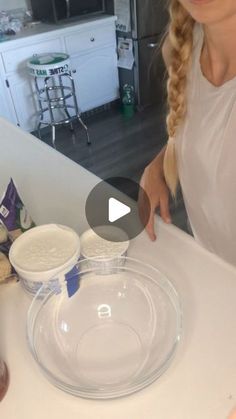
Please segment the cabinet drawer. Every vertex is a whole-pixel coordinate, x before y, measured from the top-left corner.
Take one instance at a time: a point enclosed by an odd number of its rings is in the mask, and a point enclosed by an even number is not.
[[[6,52],[3,52],[2,56],[5,69],[7,73],[16,71],[25,68],[27,60],[34,54],[37,54],[51,52],[59,52],[63,51],[60,39],[56,39],[52,40],[48,40],[43,42],[37,43],[16,49],[11,50]]]
[[[67,49],[68,54],[72,55],[77,53],[81,51],[86,51],[98,48],[109,45],[116,45],[115,31],[115,27],[112,25],[106,26],[102,28],[98,28],[90,29],[87,31],[76,33],[65,37],[66,51]]]

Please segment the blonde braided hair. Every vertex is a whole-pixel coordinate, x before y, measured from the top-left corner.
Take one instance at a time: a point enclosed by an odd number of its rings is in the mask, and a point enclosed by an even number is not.
[[[171,58],[169,70],[169,76],[167,86],[169,112],[167,118],[167,129],[169,137],[165,153],[164,162],[164,173],[166,181],[173,196],[175,196],[178,182],[178,175],[174,139],[178,127],[185,117],[186,109],[186,89],[187,75],[192,51],[193,37],[193,32],[194,20],[178,1],[179,0],[170,0],[169,12],[170,14],[170,21],[168,34],[171,46]]]

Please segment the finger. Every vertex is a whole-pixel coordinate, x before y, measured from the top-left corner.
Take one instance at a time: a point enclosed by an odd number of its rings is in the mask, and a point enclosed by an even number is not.
[[[171,217],[169,209],[169,196],[166,194],[164,194],[160,199],[160,213],[161,217],[165,223],[171,223]]]
[[[146,226],[146,230],[151,240],[154,241],[156,240],[156,236],[154,228],[155,214],[155,210],[151,209],[150,217],[148,222]]]

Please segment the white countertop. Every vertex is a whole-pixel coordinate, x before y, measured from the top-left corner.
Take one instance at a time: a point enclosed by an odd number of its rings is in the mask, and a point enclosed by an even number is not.
[[[158,239],[155,243],[151,243],[144,232],[131,243],[129,255],[152,264],[160,269],[172,280],[180,295],[183,307],[183,335],[176,355],[170,366],[163,376],[144,390],[125,398],[107,401],[94,401],[73,397],[56,388],[43,376],[28,350],[25,334],[25,325],[27,309],[31,300],[22,290],[19,284],[4,285],[0,287],[0,352],[8,364],[11,379],[8,392],[0,405],[0,416],[4,419],[63,419],[67,417],[71,419],[219,419],[225,419],[232,407],[236,405],[236,333],[235,329],[236,311],[236,269],[200,247],[193,238],[173,226],[164,225],[161,220],[157,218]],[[15,179],[23,199],[37,223],[44,223],[53,221],[67,224],[81,233],[87,226],[84,211],[84,205],[89,192],[99,179],[48,146],[0,118],[0,165],[1,169],[0,194],[2,193],[11,175]]]
[[[109,22],[117,20],[116,16],[108,15],[104,14],[99,16],[72,20],[68,22],[64,22],[59,24],[51,23],[40,23],[30,27],[30,25],[24,28],[19,32],[15,35],[11,35],[7,36],[7,39],[0,43],[0,52],[3,52],[21,45],[23,40],[27,43],[31,43],[36,42],[38,37],[41,39],[42,35],[46,38],[48,35],[57,37],[64,33],[65,29],[69,32],[67,33],[73,32],[79,28],[81,30],[85,30],[93,24],[93,27],[97,25],[101,24],[101,22]]]

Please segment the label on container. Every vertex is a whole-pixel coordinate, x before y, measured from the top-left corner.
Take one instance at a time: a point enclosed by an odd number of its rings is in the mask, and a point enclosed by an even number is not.
[[[69,298],[73,296],[78,290],[80,285],[80,277],[78,264],[76,264],[65,276],[65,280],[66,280],[68,296]]]

